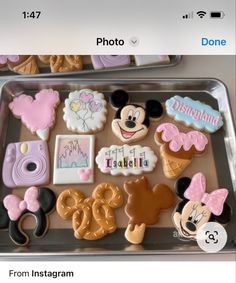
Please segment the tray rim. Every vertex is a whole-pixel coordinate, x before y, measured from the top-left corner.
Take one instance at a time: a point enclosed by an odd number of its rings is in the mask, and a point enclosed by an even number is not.
[[[60,78],[53,77],[35,78],[27,78],[20,76],[20,77],[4,80],[0,79],[0,98],[1,100],[2,90],[5,87],[7,87],[8,83],[19,82],[28,82],[33,83],[46,81],[57,82],[62,81],[66,83],[67,82],[73,81],[77,83],[107,83],[111,84],[120,83],[124,84],[128,83],[133,84],[142,84],[166,82],[170,82],[174,83],[175,81],[188,82],[188,83],[192,81],[197,82],[214,82],[218,84],[224,91],[225,96],[226,94],[227,104],[230,109],[230,113],[231,121],[233,125],[234,139],[235,141],[235,127],[232,112],[232,107],[230,103],[228,91],[226,85],[221,80],[214,78],[157,78],[136,78],[128,79],[130,78],[121,79],[123,78],[115,79],[102,79],[66,77]],[[17,252],[9,253],[2,253],[0,250],[0,258],[11,258],[9,259],[26,257],[29,258],[38,258],[43,259],[43,258],[63,256],[64,257],[69,256],[73,257],[84,256],[111,256],[122,255],[126,256],[141,255],[185,255],[204,254],[202,250],[192,251],[182,250],[184,251],[165,250],[161,250],[154,250],[132,251],[127,251],[123,250],[117,251],[99,251],[93,252],[89,251],[69,252],[39,252],[15,253]],[[231,254],[236,251],[233,249],[225,249],[217,254]],[[210,89],[203,88],[201,91],[205,91],[212,95],[212,93]],[[171,92],[174,90],[164,90],[160,89],[161,92]],[[175,90],[176,92],[181,91],[191,91],[191,88],[186,90]],[[235,184],[233,181],[233,186],[235,193],[236,191]]]

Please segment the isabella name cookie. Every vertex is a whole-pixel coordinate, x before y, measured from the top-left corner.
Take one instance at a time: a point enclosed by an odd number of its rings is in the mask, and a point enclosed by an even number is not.
[[[65,101],[64,114],[63,118],[66,123],[68,129],[74,132],[81,133],[95,133],[102,130],[105,124],[106,120],[107,112],[106,101],[103,94],[89,89],[83,89],[79,91],[70,92],[69,97]]]
[[[56,135],[56,141],[54,155],[54,163],[53,184],[78,184],[93,183],[94,175],[94,150],[95,136],[91,135]]]
[[[34,236],[38,238],[43,237],[47,231],[49,226],[48,214],[53,210],[56,202],[56,198],[53,192],[48,188],[43,188],[31,187],[26,190],[23,200],[16,195],[11,194],[6,196],[0,204],[0,229],[8,229],[11,240],[17,245],[27,245],[29,241],[29,237],[23,230],[22,226],[21,226],[23,218],[29,214],[34,216],[36,220],[36,226],[34,230]]]
[[[47,145],[45,141],[38,140],[40,141],[28,141],[8,144],[6,151],[5,157],[3,162],[2,175],[3,181],[6,187],[10,188],[14,188],[24,186],[33,186],[44,185],[49,182],[50,173],[49,156]]]
[[[232,211],[229,205],[225,202],[228,195],[228,190],[224,188],[221,188],[211,192],[212,193],[206,193],[206,178],[201,172],[194,175],[192,179],[185,177],[181,178],[177,181],[175,186],[176,190],[176,193],[182,200],[177,206],[173,215],[173,221],[181,237],[189,239],[195,240],[198,231],[201,226],[209,222],[217,222],[221,224],[226,224],[231,220]]]
[[[94,240],[100,239],[110,233],[112,233],[117,229],[115,214],[113,209],[120,207],[123,203],[123,196],[121,190],[115,185],[111,183],[100,183],[94,190],[91,197],[86,198],[81,192],[77,190],[71,189],[66,190],[59,195],[56,206],[58,214],[64,219],[72,219],[72,224],[75,238],[79,239]]]
[[[223,126],[223,120],[220,112],[215,110],[210,106],[200,102],[201,101],[195,101],[188,97],[181,97],[176,95],[166,101],[166,110],[168,115],[172,117],[177,121],[181,122],[188,126],[191,126],[197,129],[207,131],[205,132],[214,133]]]
[[[162,159],[163,169],[164,173],[167,178],[176,178],[191,164],[192,160],[195,155],[201,155],[205,153],[208,144],[208,140],[206,136],[202,133],[198,131],[190,131],[186,133],[180,132],[174,124],[170,123],[163,123],[157,127],[154,139],[155,139],[156,143],[161,145],[160,151]]]
[[[22,123],[34,134],[38,134],[36,135],[43,140],[48,140],[49,134],[50,129],[54,126],[56,114],[55,111],[56,107],[58,106],[60,102],[59,93],[51,89],[43,89],[35,95],[35,98],[29,95],[22,94],[18,96],[17,95],[9,105],[9,107],[13,114],[16,118],[21,119]]]
[[[105,69],[109,68],[122,67],[129,66],[130,64],[130,56],[128,55],[92,55],[91,58],[94,69]]]
[[[114,145],[102,148],[98,153],[96,158],[96,162],[98,166],[102,173],[105,173],[113,175],[122,175],[126,176],[131,175],[138,175],[144,172],[149,172],[153,171],[156,165],[157,158],[153,151],[148,147],[143,147],[139,145],[132,145],[134,146],[125,145],[121,146]]]
[[[124,143],[129,143],[141,140],[147,135],[149,129],[150,123],[150,119],[160,119],[163,114],[163,108],[160,102],[156,100],[150,100],[146,101],[145,108],[139,105],[135,104],[129,104],[129,97],[128,93],[123,90],[116,90],[111,94],[110,98],[110,102],[113,107],[117,109],[116,113],[111,125],[113,133]]]
[[[157,184],[152,190],[149,186],[148,179],[144,176],[134,181],[125,182],[124,187],[125,190],[128,195],[128,200],[125,209],[126,213],[129,218],[129,223],[127,228],[125,232],[125,236],[128,241],[134,244],[139,244],[143,241],[145,230],[147,225],[152,225],[156,224],[159,220],[160,211],[163,209],[167,209],[172,207],[174,203],[174,194],[169,187],[163,184]]]

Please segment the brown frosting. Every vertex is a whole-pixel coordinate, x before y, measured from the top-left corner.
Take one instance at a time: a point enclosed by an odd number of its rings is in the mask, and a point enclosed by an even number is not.
[[[126,213],[130,219],[128,224],[137,224],[139,225],[143,223],[147,225],[153,225],[158,222],[159,218],[160,210],[163,209],[167,209],[171,207],[174,203],[174,194],[168,186],[164,184],[159,184],[155,185],[153,189],[150,189],[149,184],[147,178],[143,176],[135,181],[131,181],[125,182],[124,186],[125,192],[129,195],[127,204],[125,208]]]

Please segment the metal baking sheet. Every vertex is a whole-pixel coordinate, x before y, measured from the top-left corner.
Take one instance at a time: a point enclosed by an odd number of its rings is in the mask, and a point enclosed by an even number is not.
[[[83,70],[71,72],[59,73],[51,73],[50,68],[50,67],[42,64],[39,68],[40,69],[40,73],[39,74],[31,75],[24,75],[16,74],[16,73],[9,70],[3,71],[0,70],[0,78],[2,77],[10,79],[17,77],[26,78],[34,78],[51,77],[68,76],[75,75],[92,74],[103,73],[119,71],[137,70],[150,69],[156,69],[168,67],[173,67],[180,63],[182,58],[182,56],[178,55],[169,55],[170,61],[168,64],[160,64],[152,65],[140,66],[136,66],[134,61],[132,58],[131,63],[131,65],[126,67],[110,68],[105,69],[97,70],[94,69],[89,56],[83,56],[84,58]]]
[[[147,99],[158,99],[163,102],[167,99],[176,94],[183,96],[188,96],[206,103],[221,111],[224,117],[225,122],[224,127],[216,133],[211,135],[211,148],[213,155],[214,166],[212,166],[213,178],[209,183],[216,183],[229,189],[229,203],[233,209],[233,217],[230,222],[226,227],[228,235],[228,241],[221,253],[230,253],[234,251],[236,246],[235,229],[236,218],[235,203],[236,182],[235,171],[236,166],[235,161],[235,128],[233,123],[229,101],[226,88],[222,82],[214,79],[153,79],[149,80],[145,79],[131,80],[127,79],[121,80],[96,80],[65,79],[19,79],[7,82],[3,85],[0,91],[0,145],[0,166],[1,168],[6,146],[9,142],[17,142],[28,133],[21,131],[21,122],[13,117],[8,109],[8,105],[13,96],[17,95],[23,92],[32,95],[38,90],[44,88],[52,88],[58,90],[60,93],[62,101],[67,97],[70,91],[83,88],[89,88],[97,90],[104,93],[107,99],[111,92],[118,88],[122,88],[126,90],[131,94],[131,101],[141,103]],[[71,228],[67,229],[72,224],[65,228],[51,228],[44,238],[39,240],[31,237],[31,244],[27,247],[17,247],[9,240],[8,231],[0,231],[0,256],[14,257],[29,256],[36,257],[76,255],[98,255],[161,254],[190,254],[203,253],[195,241],[183,241],[173,236],[175,233],[175,228],[168,225],[166,226],[162,224],[147,229],[144,242],[140,245],[135,246],[128,243],[124,237],[124,232],[125,228],[121,225],[116,232],[96,241],[76,240],[73,236],[73,232]],[[1,199],[9,193],[9,189],[5,188],[1,181],[0,188],[0,195]],[[26,232],[32,237],[32,230]],[[108,144],[110,144],[111,137],[109,135]],[[56,185],[53,190],[58,193]],[[107,179],[107,175],[103,175],[104,180]],[[167,179],[159,181],[167,183]],[[157,180],[151,180],[153,185]],[[188,171],[190,177],[192,174]]]

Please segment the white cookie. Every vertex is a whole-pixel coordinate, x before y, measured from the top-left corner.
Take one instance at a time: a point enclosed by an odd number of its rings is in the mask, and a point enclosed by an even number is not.
[[[96,162],[98,166],[102,173],[105,173],[113,175],[122,175],[126,176],[131,175],[138,175],[144,172],[151,172],[155,167],[156,163],[158,159],[152,150],[148,147],[143,147],[139,145],[130,146],[126,144],[122,146],[114,145],[109,147],[105,147],[100,150],[96,158]]]
[[[74,132],[87,134],[88,133],[95,133],[102,130],[106,121],[107,110],[106,106],[107,104],[103,94],[89,89],[83,89],[79,91],[70,92],[69,97],[65,101],[64,114],[63,118],[66,123],[68,129]]]

